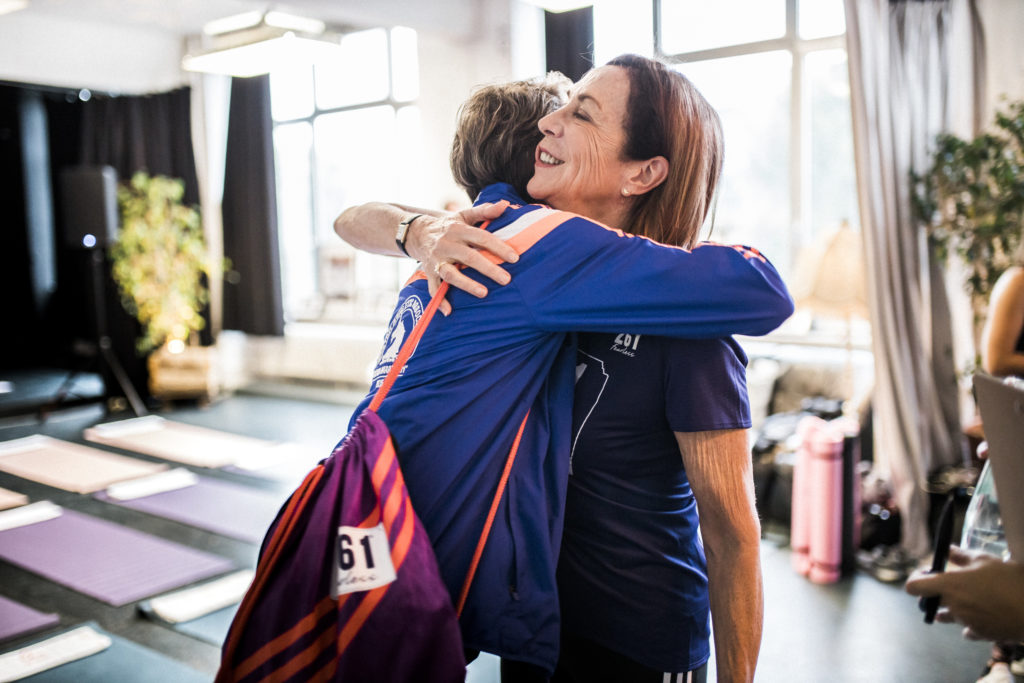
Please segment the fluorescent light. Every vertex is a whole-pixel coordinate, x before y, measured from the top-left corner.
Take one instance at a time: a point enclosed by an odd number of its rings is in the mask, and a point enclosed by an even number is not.
[[[319,20],[285,13],[277,11],[268,11],[262,19],[269,26],[304,33],[318,35],[324,33],[326,26],[324,22]]]
[[[245,77],[268,73],[272,70],[292,64],[308,64],[339,58],[341,52],[339,36],[327,32],[323,21],[277,12],[257,13],[252,12],[216,20],[204,26],[203,49],[182,59],[182,66],[185,70]]]
[[[340,45],[329,43],[321,40],[298,37],[291,32],[282,36],[195,56],[186,56],[181,64],[185,70],[245,77],[249,77],[268,73],[278,67],[285,67],[290,63],[314,63],[318,61],[336,58],[340,55]]]
[[[262,19],[262,13],[259,11],[252,11],[213,20],[203,25],[203,33],[213,36],[240,30],[258,25]]]
[[[524,0],[529,4],[533,5],[550,12],[557,13],[583,8],[594,4],[593,0],[589,1],[571,0]]]
[[[25,8],[29,5],[28,0],[0,0],[0,15],[5,14],[12,13]]]

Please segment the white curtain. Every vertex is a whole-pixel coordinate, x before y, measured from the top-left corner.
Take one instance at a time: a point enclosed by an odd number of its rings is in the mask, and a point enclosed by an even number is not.
[[[223,230],[221,209],[223,194],[228,112],[231,78],[226,76],[193,73],[191,80],[191,128],[200,198],[200,208],[204,233],[213,264],[209,275],[211,332],[215,341],[222,329],[223,311]]]
[[[963,457],[950,315],[942,274],[928,250],[924,231],[912,215],[909,171],[925,172],[936,134],[944,130],[970,136],[977,122],[980,55],[980,28],[973,0],[934,0],[930,1],[846,0],[847,33],[859,202],[866,255],[875,362],[874,415],[874,449],[876,464],[891,482],[902,515],[902,546],[912,557],[922,557],[931,549],[927,529],[929,499],[924,487],[930,474],[944,465],[961,463]]]

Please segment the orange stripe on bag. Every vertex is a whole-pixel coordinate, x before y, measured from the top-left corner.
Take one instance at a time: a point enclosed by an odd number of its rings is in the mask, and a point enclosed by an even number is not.
[[[328,596],[322,600],[311,613],[307,615],[292,627],[273,640],[267,643],[240,664],[236,670],[236,681],[247,676],[271,658],[287,648],[315,627],[317,622],[334,609],[334,601]]]
[[[358,633],[372,611],[384,596],[391,583],[371,591],[353,614],[339,635],[337,652],[338,656],[342,654]],[[406,514],[403,526],[392,552],[392,559],[396,572],[400,569],[411,544],[414,528],[414,520],[411,502],[406,498]]]
[[[270,659],[293,644],[314,628],[316,624],[323,616],[329,612],[335,600],[327,596],[315,608],[292,627],[273,640],[267,643],[239,665],[236,675],[236,680],[243,678]],[[361,528],[376,526],[380,521],[380,510],[375,506],[368,516],[357,526]],[[337,609],[341,609],[351,594],[346,594],[337,601]]]
[[[258,573],[242,601],[235,619],[235,623],[246,623],[267,580],[278,559],[284,541],[289,535],[322,475],[324,466],[318,465],[307,475],[302,484],[289,500],[275,533],[268,544],[266,553],[268,558],[268,562],[259,564],[258,569],[263,568],[263,571]],[[230,662],[238,645],[240,632],[232,630],[224,649],[222,662]],[[233,680],[238,680],[246,675],[240,667],[235,670]],[[250,661],[256,653],[245,660]],[[218,681],[222,678],[218,673]]]
[[[261,679],[261,683],[274,683],[286,680],[314,662],[326,647],[330,646],[334,639],[334,624],[332,623],[310,646],[276,670]]]
[[[392,441],[389,437],[386,444],[379,454],[373,470],[371,474],[371,480],[375,489],[379,494],[384,481],[395,460],[395,453]]]
[[[370,615],[387,592],[389,584],[367,592],[362,601],[350,617],[338,637],[336,657],[340,656],[356,636]],[[282,678],[273,680],[282,680],[304,668],[317,659],[334,641],[334,637],[327,638],[328,633],[334,630],[332,626],[304,651],[296,655],[283,666],[275,671],[274,675],[280,674]],[[401,531],[394,544],[391,554],[396,573],[401,569],[411,544],[415,528],[415,519],[411,501],[405,497],[405,516]],[[331,675],[321,671],[311,680],[323,680],[322,675]],[[327,667],[333,671],[335,661]]]

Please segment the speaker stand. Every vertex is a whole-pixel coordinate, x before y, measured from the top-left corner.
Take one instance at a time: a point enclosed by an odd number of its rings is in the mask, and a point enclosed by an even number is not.
[[[85,355],[91,356],[88,366],[99,365],[93,369],[98,370],[104,384],[103,400],[109,398],[109,391],[106,385],[108,376],[112,375],[120,388],[136,417],[149,414],[144,403],[113,349],[111,340],[107,332],[103,262],[103,251],[92,247],[89,251],[89,267],[90,273],[94,331],[96,336],[96,342],[88,342],[78,345]],[[39,411],[43,415],[63,405],[69,405],[65,400],[77,377],[86,368],[79,368],[72,371],[62,383],[51,401]]]

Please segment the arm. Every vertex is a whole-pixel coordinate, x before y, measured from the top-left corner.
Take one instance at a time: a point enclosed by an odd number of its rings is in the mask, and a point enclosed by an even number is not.
[[[982,340],[983,367],[989,373],[997,376],[1014,375],[1024,375],[1024,354],[1016,350],[1017,341],[1024,329],[1024,269],[1016,267],[1005,272],[997,282],[991,295],[989,309]]]
[[[760,647],[763,617],[763,592],[759,553],[760,526],[755,507],[751,460],[745,429],[701,432],[676,432],[676,437],[698,506],[701,532],[707,558],[710,601],[716,649],[716,661],[719,681],[752,681]]]
[[[485,276],[504,286],[510,279],[506,270],[482,256],[479,250],[490,251],[502,261],[511,262],[518,260],[518,254],[501,240],[485,230],[473,227],[477,223],[499,217],[508,204],[502,202],[477,206],[452,215],[394,204],[372,202],[348,208],[334,220],[334,228],[339,237],[356,248],[367,252],[392,256],[404,256],[395,240],[396,229],[401,221],[415,214],[423,214],[410,224],[406,240],[409,255],[422,263],[433,294],[443,278],[452,286],[479,297],[486,296],[487,287],[466,277],[452,263],[475,269]]]
[[[967,552],[951,546],[950,553],[951,570],[937,574],[918,573],[911,577],[905,587],[908,593],[919,596],[941,595],[941,609],[937,616],[937,620],[949,623],[954,621],[965,624],[965,636],[995,640],[1024,641],[1024,565],[1015,561],[1004,562],[992,555],[978,552]]]
[[[736,334],[763,335],[779,326],[793,311],[793,301],[779,273],[763,256],[749,248],[702,243],[690,251],[604,227],[577,215],[553,227],[539,219],[507,240],[522,253],[512,286],[520,291],[539,328],[554,331],[631,332],[683,338],[716,338]],[[554,212],[556,219],[569,214]]]

